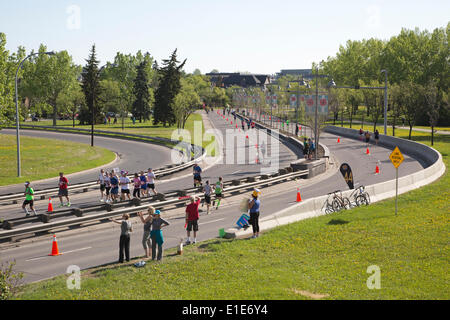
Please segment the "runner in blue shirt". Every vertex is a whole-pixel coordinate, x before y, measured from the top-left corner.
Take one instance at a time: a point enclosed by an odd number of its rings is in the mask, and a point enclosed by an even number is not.
[[[201,178],[201,174],[202,170],[200,166],[196,163],[195,164],[193,168],[194,182],[194,187],[197,187],[202,186]]]

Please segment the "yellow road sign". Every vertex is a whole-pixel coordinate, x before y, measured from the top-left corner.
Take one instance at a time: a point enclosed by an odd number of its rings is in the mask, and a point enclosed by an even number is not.
[[[396,147],[390,155],[389,158],[396,169],[397,168],[401,165],[400,164],[404,161],[404,158],[398,147]]]

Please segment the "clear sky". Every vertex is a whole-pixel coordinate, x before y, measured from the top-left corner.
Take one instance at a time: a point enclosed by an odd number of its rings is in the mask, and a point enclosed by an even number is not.
[[[120,1],[112,0],[25,0],[11,1],[1,0],[0,5],[0,31],[7,34],[7,48],[14,52],[20,44],[26,47],[28,53],[32,49],[37,50],[41,43],[46,44],[49,50],[67,50],[77,64],[84,64],[92,44],[96,44],[99,60],[103,63],[113,60],[116,52],[135,53],[139,50],[149,53],[158,60],[166,58],[177,47],[179,60],[187,58],[185,70],[191,72],[198,67],[203,73],[216,69],[222,72],[244,71],[273,74],[281,69],[310,68],[312,63],[334,55],[347,40],[358,40],[372,38],[387,39],[399,33],[402,27],[412,29],[416,27],[429,30],[446,26],[450,19],[450,0],[344,0],[338,1],[312,0],[169,0],[165,1],[139,0]]]

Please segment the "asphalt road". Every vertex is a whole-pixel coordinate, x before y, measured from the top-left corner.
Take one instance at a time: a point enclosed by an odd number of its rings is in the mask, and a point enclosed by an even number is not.
[[[278,171],[278,169],[289,166],[291,162],[297,159],[301,154],[300,150],[294,150],[282,144],[277,140],[265,137],[266,141],[266,151],[271,150],[273,141],[278,148],[278,156],[274,156],[274,161],[269,166],[266,153],[266,161],[262,160],[259,164],[255,164],[256,146],[256,141],[250,145],[251,133],[248,140],[243,132],[239,138],[241,143],[232,144],[233,136],[229,136],[227,141],[226,131],[229,130],[234,135],[234,130],[232,126],[214,112],[208,114],[212,124],[212,127],[222,133],[224,137],[223,142],[223,158],[217,163],[205,169],[202,174],[202,181],[209,180],[211,184],[215,184],[219,177],[222,177],[224,181],[263,174],[264,170],[273,171]],[[186,170],[186,177],[182,177],[174,179],[169,176],[166,180],[156,181],[156,190],[163,193],[170,191],[185,189],[193,187],[193,177],[190,170]],[[72,206],[94,204],[99,204],[100,192],[96,190],[86,193],[82,193],[74,195],[69,194]],[[20,205],[7,205],[0,207],[0,218],[8,219],[24,215]],[[113,147],[120,148],[124,147],[124,150],[119,151],[120,154],[125,154],[128,158],[140,158],[143,153],[136,153],[137,157],[134,157],[132,151],[125,151],[125,146],[128,147],[129,141],[116,140],[116,144],[112,143]],[[37,213],[42,212],[47,210],[48,200],[39,200],[35,199],[35,206]],[[141,168],[147,168],[147,166],[137,160],[135,165]],[[55,200],[53,205],[57,212],[59,200]],[[98,173],[94,173],[90,181],[95,180]],[[157,167],[156,162],[152,159],[152,166]],[[138,149],[142,148],[142,143],[137,143]],[[165,159],[166,155],[161,152],[160,157]],[[233,151],[234,157],[228,157]],[[162,147],[164,152],[169,149]],[[154,152],[156,157],[159,154]],[[170,163],[170,156],[167,162]],[[242,158],[237,158],[239,154]],[[278,165],[274,165],[278,161]]]
[[[65,273],[69,265],[77,265],[82,269],[118,261],[118,245],[120,230],[118,225],[110,223],[105,229],[94,231],[76,232],[69,235],[63,235],[58,239],[59,248],[65,254],[55,257],[48,256],[51,248],[51,238],[9,249],[5,249],[0,252],[0,260],[16,260],[16,270],[24,272],[25,276],[24,281],[29,282],[41,280]],[[335,165],[345,162],[352,167],[355,183],[367,185],[393,179],[395,175],[395,170],[388,158],[391,150],[380,147],[370,146],[370,155],[365,155],[366,147],[363,142],[347,139],[341,139],[341,143],[337,144],[337,136],[324,133],[321,137],[321,142],[327,145],[334,158],[339,162]],[[344,190],[348,188],[341,174],[338,172],[312,185],[306,180],[300,180],[297,185],[286,188],[284,184],[279,185],[278,191],[266,192],[262,189],[261,206],[261,216],[263,217],[295,204],[296,187],[300,187],[302,199],[323,195],[338,189]],[[199,221],[200,229],[197,239],[200,241],[217,237],[219,229],[232,227],[240,216],[238,203],[225,199],[222,206],[209,215],[202,212]],[[171,225],[163,229],[165,240],[164,248],[175,247],[179,242],[181,237],[186,237],[183,217],[169,219]],[[141,241],[143,226],[139,223],[134,226],[134,231],[131,238],[131,257],[142,256],[143,252]],[[403,176],[423,169],[419,162],[405,155],[405,160],[399,170],[399,175]],[[377,161],[381,162],[381,173],[375,176],[374,172]],[[213,123],[221,126],[219,117],[212,115]]]
[[[171,163],[170,148],[158,145],[132,141],[109,138],[108,137],[94,136],[94,145],[100,147],[108,149],[116,153],[119,159],[114,164],[111,168],[105,167],[106,170],[117,168],[123,169],[132,172],[139,170],[144,170],[150,167],[156,168]],[[87,135],[63,133],[44,131],[21,130],[21,136],[36,137],[50,139],[55,139],[81,143],[90,145],[91,141],[91,137]],[[67,176],[71,184],[81,183],[95,181],[98,177],[99,171],[96,170],[83,173],[77,173]],[[40,182],[32,183],[34,189],[38,190],[46,188],[58,188],[58,178],[49,180]],[[0,187],[0,195],[10,193],[16,193],[24,191],[23,183],[15,186]],[[9,129],[2,129],[0,134],[4,134],[15,135],[17,131]],[[48,144],[47,149],[52,147]]]

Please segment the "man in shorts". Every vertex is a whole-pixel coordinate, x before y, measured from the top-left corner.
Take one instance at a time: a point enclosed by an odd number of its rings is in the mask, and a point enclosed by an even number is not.
[[[30,215],[26,207],[29,203],[30,208],[33,212],[36,217],[36,212],[34,208],[34,191],[32,187],[31,188],[30,183],[28,180],[25,184],[25,191],[24,193],[25,197],[26,197],[24,202],[23,203],[22,208],[25,212],[27,217]]]
[[[223,197],[222,193],[224,185],[223,184],[223,178],[221,177],[219,177],[219,181],[216,182],[215,189],[215,200],[214,200],[212,205],[214,206],[216,201],[217,201],[217,204],[216,209],[217,211],[221,201],[221,200]]]
[[[204,197],[204,203],[206,203],[207,207],[207,214],[211,213],[210,212],[211,200],[211,193],[212,189],[208,179],[205,183],[205,186],[203,187]]]
[[[104,192],[106,188],[105,178],[105,174],[103,169],[101,169],[100,172],[99,176],[96,182],[100,184],[100,189],[101,197],[100,201],[103,202],[104,202],[103,196],[104,198]]]
[[[194,238],[192,243],[196,244],[196,237],[198,229],[198,225],[199,213],[198,208],[200,204],[200,198],[195,196],[191,196],[190,204],[187,205],[186,210],[187,238],[186,245],[189,245],[191,242],[190,233],[193,229],[194,233]]]
[[[62,196],[66,197],[67,201],[67,206],[70,207],[71,205],[68,195],[68,179],[65,177],[64,176],[63,172],[60,172],[59,175],[60,175],[59,182],[59,190],[58,194],[60,201],[60,206],[58,207],[62,207],[64,206]]]
[[[194,187],[198,187],[202,186],[201,178],[201,174],[202,170],[200,166],[196,163],[195,162],[193,169],[194,183]]]
[[[147,180],[148,182],[147,186],[149,190],[148,189],[148,194],[150,197],[150,189],[151,189],[155,196],[157,194],[156,187],[155,189],[155,184],[156,176],[152,170],[152,168],[148,168],[147,176]]]

